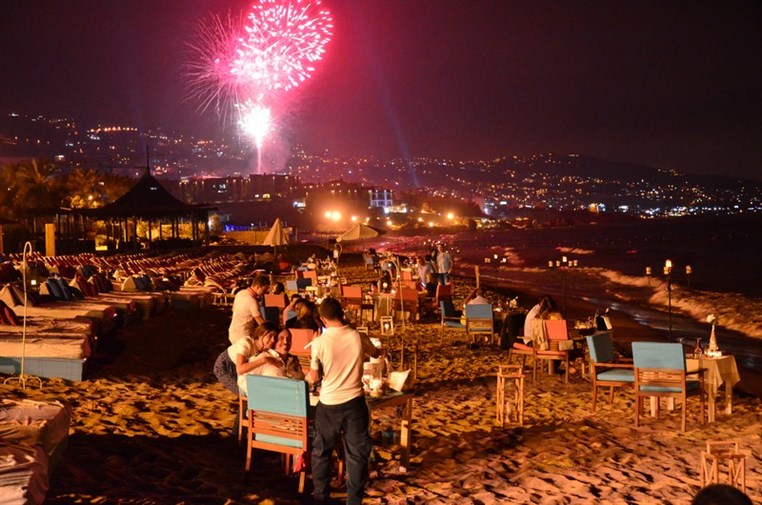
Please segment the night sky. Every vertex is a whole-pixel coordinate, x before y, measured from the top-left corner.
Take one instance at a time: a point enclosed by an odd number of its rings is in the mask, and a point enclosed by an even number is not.
[[[577,153],[700,174],[722,174],[762,178],[762,1],[648,1],[324,0],[334,17],[334,36],[312,78],[290,95],[277,137],[284,144],[302,144],[314,153],[326,149],[338,155],[374,155],[384,159],[425,156],[466,160],[538,153]],[[0,110],[74,117],[86,122],[120,122],[141,128],[162,127],[210,137],[228,133],[215,115],[196,112],[196,103],[186,100],[183,70],[191,41],[202,18],[248,9],[249,2],[229,0],[3,0],[0,4]]]

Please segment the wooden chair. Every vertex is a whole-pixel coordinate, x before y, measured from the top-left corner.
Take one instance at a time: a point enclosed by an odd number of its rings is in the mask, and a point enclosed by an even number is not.
[[[316,334],[312,329],[292,328],[290,330],[292,337],[292,345],[290,353],[298,357],[303,370],[306,376],[310,368],[311,348],[306,346],[315,338]]]
[[[571,349],[572,343],[568,333],[567,324],[565,320],[543,320],[547,337],[548,349],[539,349],[536,341],[533,347],[534,355],[533,380],[536,381],[537,366],[540,361],[562,361],[565,365],[565,383],[568,383],[569,371],[569,350]]]
[[[610,403],[613,403],[613,396],[614,388],[622,386],[629,387],[634,387],[634,373],[632,359],[617,359],[614,353],[612,335],[610,330],[586,337],[589,353],[593,387],[592,404],[592,412],[596,411],[597,387],[610,387]]]
[[[265,306],[279,308],[281,312],[284,310],[287,304],[285,298],[283,294],[268,294],[270,293],[264,295],[264,302]]]
[[[239,447],[243,442],[243,431],[247,426],[247,413],[248,409],[246,396],[240,392],[240,388],[239,388],[238,409],[238,430],[237,434]]]
[[[409,313],[409,322],[414,322],[419,317],[419,305],[418,292],[414,288],[402,287],[392,298],[393,307],[395,312],[395,317],[399,313],[400,320],[405,317],[405,313]]]
[[[439,307],[442,300],[448,300],[452,301],[453,295],[453,284],[451,283],[449,284],[438,284],[437,287],[434,302],[435,306]]]
[[[697,395],[700,399],[700,412],[702,424],[705,423],[705,402],[704,369],[699,369],[698,374],[698,379],[687,377],[684,350],[682,344],[676,343],[648,342],[634,342],[632,346],[634,366],[636,400],[635,405],[635,426],[639,426],[639,420],[644,397],[655,398],[665,397],[682,400],[682,411],[681,430],[685,431],[686,423],[687,397]]]
[[[371,322],[375,315],[375,306],[372,301],[366,302],[362,291],[362,287],[358,285],[342,285],[341,290],[342,300],[344,309],[348,312],[350,311],[355,313],[355,323],[360,324],[363,320],[363,311],[371,311]]]
[[[248,393],[247,402],[248,412],[247,427],[248,431],[247,439],[245,471],[247,475],[251,467],[251,457],[253,448],[284,454],[284,469],[286,474],[290,474],[293,458],[303,455],[308,449],[308,416],[309,400],[307,382],[285,378],[254,375],[246,375]],[[306,477],[306,468],[300,470],[299,493],[303,493]]]
[[[514,342],[509,349],[508,360],[509,365],[512,361],[514,356],[521,356],[521,365],[522,371],[525,366],[525,362],[527,357],[534,357],[534,348],[530,345],[525,344],[522,342]]]
[[[466,304],[464,310],[466,330],[467,335],[471,343],[476,343],[477,337],[483,335],[489,335],[489,343],[495,344],[494,320],[493,311],[491,304]]]
[[[702,488],[710,484],[715,484],[722,483],[720,475],[720,468],[723,463],[727,464],[727,469],[728,473],[727,484],[739,488],[746,494],[746,481],[745,474],[746,458],[750,455],[746,452],[740,451],[738,439],[730,441],[707,441],[706,446],[706,450],[701,452],[702,457],[701,482]]]
[[[444,328],[449,328],[465,330],[466,326],[461,321],[461,315],[455,308],[452,299],[443,299],[439,304],[441,317],[440,336],[440,344],[443,344]]]

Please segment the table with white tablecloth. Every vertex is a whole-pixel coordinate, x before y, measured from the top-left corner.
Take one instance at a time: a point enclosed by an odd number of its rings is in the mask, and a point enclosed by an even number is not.
[[[725,396],[726,400],[725,413],[732,414],[732,387],[740,381],[740,377],[736,362],[735,357],[731,355],[725,355],[720,357],[714,357],[702,356],[698,358],[686,357],[686,367],[687,373],[695,372],[700,369],[705,369],[704,375],[705,387],[708,394],[709,406],[709,422],[714,422],[715,418],[716,398],[720,387],[724,382],[725,386]]]

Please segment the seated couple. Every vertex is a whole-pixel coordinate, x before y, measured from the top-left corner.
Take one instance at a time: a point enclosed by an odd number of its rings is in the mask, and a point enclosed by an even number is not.
[[[292,337],[289,329],[267,321],[255,328],[251,336],[244,337],[238,340],[219,355],[214,367],[214,372],[219,381],[229,390],[237,395],[240,393],[246,396],[246,375],[250,374],[292,378],[298,380],[304,379],[304,373],[297,357],[291,354]]]

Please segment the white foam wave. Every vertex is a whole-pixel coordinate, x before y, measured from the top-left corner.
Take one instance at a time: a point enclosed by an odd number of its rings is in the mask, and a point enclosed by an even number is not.
[[[753,299],[737,293],[722,293],[689,289],[684,286],[673,283],[671,301],[673,308],[691,316],[698,321],[705,322],[708,314],[715,314],[718,318],[720,327],[725,327],[745,334],[751,337],[762,339],[762,318],[758,315],[762,313],[762,300]],[[621,291],[629,295],[632,302],[643,302],[663,308],[667,308],[670,302],[667,287],[664,281],[624,275],[616,271],[601,269],[593,269],[610,282],[620,287]]]

